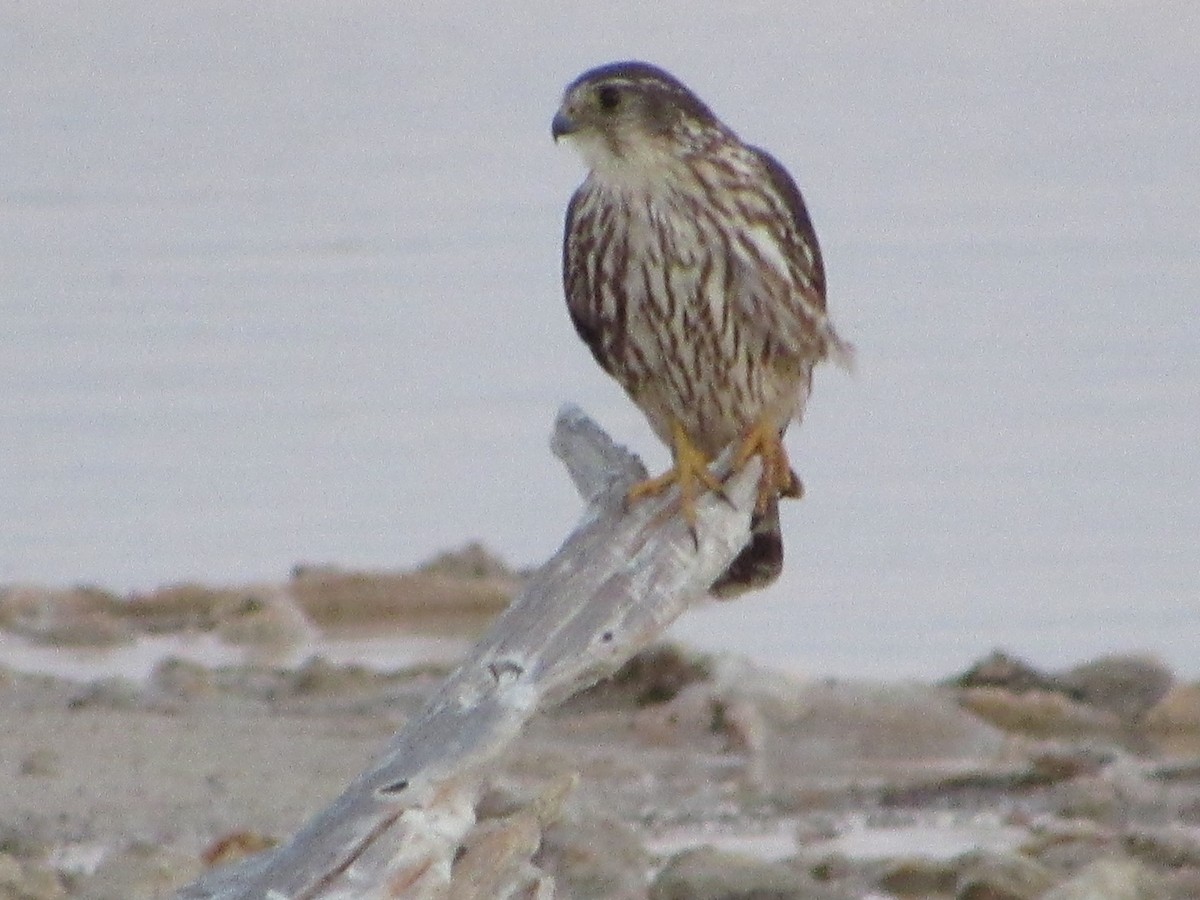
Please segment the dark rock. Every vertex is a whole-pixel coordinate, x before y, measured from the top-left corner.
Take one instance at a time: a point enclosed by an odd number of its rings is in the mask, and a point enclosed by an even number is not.
[[[715,737],[729,727],[725,717],[725,706],[714,696],[711,685],[696,683],[687,687],[667,702],[654,704],[638,710],[632,714],[634,734],[651,746],[668,747],[672,746],[698,749],[706,746],[715,749],[726,743]]]
[[[1080,819],[1059,819],[1050,827],[1043,826],[1021,844],[1022,852],[1037,859],[1041,863],[1056,872],[1076,872],[1097,859],[1121,852],[1119,838],[1111,829]]]
[[[1057,785],[1051,796],[1051,801],[1058,815],[1071,819],[1081,819],[1108,824],[1118,824],[1123,817],[1126,807],[1115,783],[1110,779],[1099,777],[1084,777]]]
[[[1171,670],[1155,658],[1136,656],[1108,656],[1075,667],[1061,676],[1060,680],[1074,699],[1115,713],[1125,722],[1137,722],[1169,692],[1174,680]]]
[[[69,700],[68,705],[70,709],[79,709],[95,707],[117,709],[138,709],[146,707],[146,697],[140,686],[129,679],[121,677],[111,677],[81,686]]]
[[[522,791],[512,784],[495,781],[485,786],[476,805],[476,817],[479,821],[513,815],[526,806],[534,799],[528,791]]]
[[[561,714],[568,715],[601,710],[640,708],[670,701],[686,687],[709,678],[710,672],[706,662],[672,645],[654,646],[638,654],[625,663],[613,676],[578,694],[559,708]]]
[[[1178,811],[1179,820],[1184,823],[1194,826],[1200,825],[1200,794],[1193,788],[1186,800],[1180,803]]]
[[[1052,783],[1078,778],[1098,775],[1115,759],[1116,751],[1090,747],[1077,744],[1043,744],[1033,749],[1030,756],[1030,764],[1033,772],[1039,779]]]
[[[418,567],[417,571],[430,574],[439,574],[462,578],[480,579],[489,578],[512,578],[515,573],[495,554],[478,542],[472,542],[457,550],[443,552]]]
[[[956,900],[1032,900],[1039,897],[1055,883],[1055,876],[1046,866],[1020,853],[971,853],[959,859],[960,866],[955,895]]]
[[[949,683],[961,688],[974,688],[983,687],[1002,688],[1013,693],[1021,693],[1032,690],[1061,691],[1061,685],[1053,675],[1039,671],[1020,660],[999,651],[994,652],[974,665],[961,675],[953,679]]]
[[[877,881],[878,887],[888,893],[903,896],[923,896],[931,894],[951,894],[955,888],[958,873],[952,864],[940,860],[915,857],[889,862]]]
[[[973,687],[962,691],[962,704],[980,718],[1006,731],[1041,738],[1056,738],[1118,734],[1122,727],[1121,720],[1115,713],[1071,699],[1066,693],[1037,689],[1014,692],[1002,687]]]
[[[833,887],[821,884],[810,877],[779,863],[767,862],[752,857],[702,846],[682,852],[673,857],[655,879],[650,891],[650,900],[847,900],[848,895]]]
[[[518,586],[518,579],[506,576],[470,577],[437,571],[387,572],[357,572],[328,567],[298,569],[287,586],[289,596],[310,621],[322,628],[357,627],[379,623],[402,623],[410,631],[442,634],[477,631],[486,620],[508,604]]]
[[[1194,735],[1200,732],[1200,683],[1177,684],[1145,715],[1144,725],[1157,732],[1170,733],[1186,732]]]
[[[57,842],[49,836],[49,830],[44,823],[23,816],[18,823],[0,822],[0,857],[10,856],[22,859],[44,859],[56,848]]]
[[[0,593],[0,625],[37,642],[57,646],[109,646],[133,640],[133,629],[118,616],[118,600],[109,593],[91,588],[78,588],[59,590],[23,586],[9,588]]]
[[[1109,656],[1077,666],[1060,675],[1041,672],[1014,658],[997,651],[951,682],[963,690],[966,704],[980,715],[1008,730],[1041,735],[1113,731],[1123,724],[1137,723],[1167,692],[1174,681],[1171,671],[1156,659],[1134,656]]]
[[[383,682],[384,677],[364,666],[333,663],[319,655],[308,659],[298,668],[292,677],[290,688],[292,693],[303,696],[354,693],[376,688]]]
[[[66,891],[57,874],[41,861],[21,860],[6,853],[0,852],[0,899],[5,900],[57,900],[68,896]]]
[[[312,627],[287,590],[275,587],[264,587],[259,589],[250,589],[224,598],[214,605],[213,612],[216,622],[216,630],[222,639],[233,645],[281,650],[300,645],[312,636]]]
[[[1173,894],[1165,878],[1136,861],[1120,858],[1104,858],[1092,862],[1075,875],[1044,894],[1040,900],[1168,900]]]
[[[963,709],[949,689],[912,684],[886,685],[856,682],[791,684],[789,706],[770,696],[760,700],[747,688],[728,687],[727,709],[737,713],[737,721],[752,721],[743,708],[748,704],[758,712],[759,747],[755,745],[747,775],[756,788],[793,805],[803,804],[815,779],[844,779],[857,784],[871,779],[899,783],[907,774],[927,781],[936,775],[993,765],[1005,749],[1006,736]]]
[[[596,819],[583,819],[578,821],[558,820],[544,829],[540,848],[532,861],[535,866],[552,874],[563,896],[585,900],[615,897],[635,897],[645,892],[645,873],[650,869],[650,858],[640,839],[631,827],[614,820]]]
[[[1168,827],[1158,828],[1144,828],[1132,829],[1124,835],[1124,845],[1128,852],[1139,859],[1158,867],[1175,869],[1186,868],[1200,868],[1200,841],[1192,830],[1180,826]]]
[[[133,593],[121,606],[125,617],[136,625],[137,630],[152,633],[170,633],[192,630],[208,631],[216,626],[215,607],[238,595],[233,589],[210,588],[200,584],[184,583],[164,586],[148,594]]]
[[[542,831],[536,813],[531,810],[524,810],[511,816],[489,819],[479,823],[466,834],[454,861],[449,894],[441,893],[437,895],[469,898],[507,897],[535,899],[546,896],[543,887],[554,884],[551,876],[531,864],[530,859],[539,847]]]
[[[186,700],[215,693],[215,681],[212,670],[202,664],[175,657],[171,657],[161,661],[154,667],[148,683],[163,696]]]

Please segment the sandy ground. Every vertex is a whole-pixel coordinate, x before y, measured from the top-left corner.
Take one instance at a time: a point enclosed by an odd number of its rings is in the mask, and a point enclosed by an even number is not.
[[[580,775],[560,820],[546,832],[536,863],[553,875],[563,897],[1029,898],[1200,897],[1200,686],[1179,683],[1162,663],[1135,656],[1097,659],[1066,672],[1045,674],[999,654],[941,684],[798,681],[736,659],[706,659],[664,647],[638,658],[613,679],[532,722],[496,774],[479,814],[496,816],[534,798],[559,776]],[[306,609],[332,609],[331,602],[278,603],[279,592],[204,603],[194,588],[181,618],[143,607],[135,621],[72,595],[39,600],[24,588],[1,599],[6,641],[48,641],[63,663],[95,656],[98,640],[82,641],[89,627],[120,649],[152,625],[161,632],[179,626],[177,648],[222,633],[231,647],[255,647],[260,655],[214,668],[168,654],[140,677],[83,678],[0,670],[0,771],[6,788],[0,810],[0,897],[166,897],[210,866],[283,840],[342,790],[446,674],[442,663],[385,672],[313,656],[286,664],[283,637],[329,632]],[[495,588],[506,575],[484,569],[436,574],[443,589],[457,577]],[[383,576],[374,586],[382,598],[398,576]]]

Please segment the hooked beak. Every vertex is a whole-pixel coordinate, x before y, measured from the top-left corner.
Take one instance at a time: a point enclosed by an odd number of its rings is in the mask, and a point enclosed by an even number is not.
[[[560,109],[553,118],[551,126],[551,133],[555,143],[560,138],[571,134],[577,130],[578,126],[576,122],[568,115],[564,111]]]

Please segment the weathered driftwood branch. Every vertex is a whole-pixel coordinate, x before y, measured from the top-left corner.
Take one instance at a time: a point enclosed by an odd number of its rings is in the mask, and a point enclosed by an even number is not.
[[[496,824],[463,854],[458,851],[475,820],[474,805],[491,767],[529,717],[605,677],[652,640],[716,579],[747,541],[759,467],[757,460],[727,483],[727,500],[711,494],[701,501],[695,538],[679,514],[677,492],[625,508],[626,487],[646,474],[640,460],[616,444],[580,410],[568,406],[558,416],[552,444],[588,505],[580,522],[559,551],[538,570],[465,660],[392,740],[374,764],[286,844],[227,870],[214,872],[179,892],[179,898],[443,898],[489,898],[554,895],[552,884],[529,866],[543,827],[553,817],[570,785],[553,785],[535,806]],[[727,458],[715,467],[722,477],[728,470]]]

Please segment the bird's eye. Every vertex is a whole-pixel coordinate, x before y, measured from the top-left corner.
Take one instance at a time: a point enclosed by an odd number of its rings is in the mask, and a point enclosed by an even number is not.
[[[600,108],[605,111],[610,112],[616,109],[620,102],[620,92],[615,86],[607,85],[600,88],[597,93],[597,98]]]

